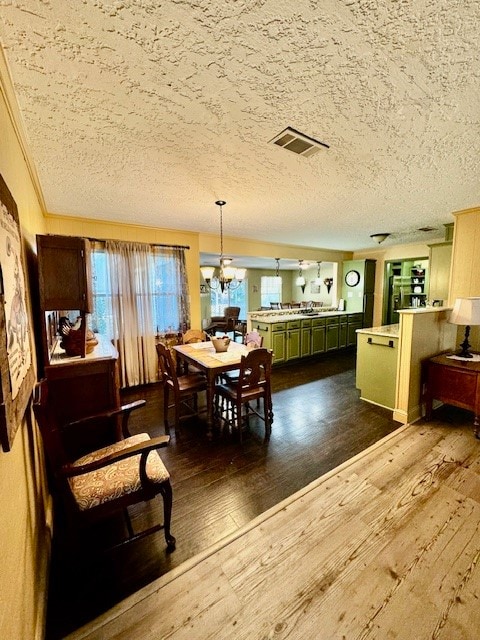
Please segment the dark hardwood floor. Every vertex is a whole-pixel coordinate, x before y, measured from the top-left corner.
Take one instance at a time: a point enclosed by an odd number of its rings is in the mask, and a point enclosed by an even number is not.
[[[177,539],[177,549],[167,555],[163,533],[157,534],[113,551],[97,554],[94,549],[118,534],[123,525],[120,521],[106,523],[92,531],[74,558],[63,544],[60,525],[54,539],[46,640],[57,640],[103,612],[127,596],[234,531],[259,514],[399,427],[391,418],[391,412],[361,401],[355,386],[355,354],[349,352],[327,355],[320,359],[275,368],[272,377],[274,418],[271,441],[263,444],[264,423],[251,421],[251,432],[245,435],[242,448],[237,438],[227,433],[216,436],[211,442],[206,439],[206,425],[199,419],[185,421],[177,433],[172,429],[170,446],[163,450],[162,457],[171,474],[174,496],[172,532]],[[164,433],[162,415],[162,393],[157,384],[124,392],[123,401],[145,397],[148,405],[131,415],[130,425],[132,432],[148,431],[152,436]],[[161,519],[161,504],[159,500],[151,506],[132,509],[132,518],[136,527]]]

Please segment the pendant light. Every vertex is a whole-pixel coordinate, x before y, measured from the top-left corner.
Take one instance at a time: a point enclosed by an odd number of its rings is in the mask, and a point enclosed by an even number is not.
[[[321,261],[317,261],[317,275],[314,282],[315,286],[321,286],[322,282],[320,271],[320,269]]]
[[[246,276],[246,269],[242,268],[237,268],[230,266],[233,259],[223,256],[223,206],[227,203],[223,200],[219,200],[214,203],[220,208],[220,255],[218,271],[214,266],[205,266],[200,268],[202,275],[210,289],[219,289],[223,292],[227,289],[233,290],[239,286]]]
[[[300,286],[302,290],[303,294],[305,289],[306,283],[306,281],[302,271],[303,267],[303,260],[299,260],[299,268],[298,275],[296,279],[296,286]]]

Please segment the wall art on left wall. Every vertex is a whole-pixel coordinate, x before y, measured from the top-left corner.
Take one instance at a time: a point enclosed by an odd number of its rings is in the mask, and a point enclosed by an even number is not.
[[[30,323],[26,290],[25,263],[17,206],[2,176],[0,174],[0,442],[4,451],[10,451],[17,430],[23,419],[34,386],[34,374]]]

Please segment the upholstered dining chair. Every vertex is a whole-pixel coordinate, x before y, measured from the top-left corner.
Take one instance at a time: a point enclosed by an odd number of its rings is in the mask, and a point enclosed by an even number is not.
[[[65,511],[68,532],[73,540],[79,540],[84,527],[97,520],[123,512],[129,536],[113,546],[119,546],[153,533],[163,528],[168,550],[173,551],[176,542],[170,531],[172,504],[172,491],[169,474],[159,454],[159,449],[167,446],[170,438],[166,436],[151,438],[146,432],[131,436],[128,430],[128,417],[132,411],[145,405],[145,400],[139,400],[116,409],[82,419],[66,425],[58,424],[53,403],[49,401],[48,384],[45,379],[36,384],[34,395],[34,413],[40,429],[48,465],[54,484],[54,491]],[[69,430],[88,424],[99,424],[107,421],[111,423],[111,432],[117,435],[111,444],[92,451],[76,459],[70,456],[64,446],[64,438]],[[132,505],[152,499],[160,494],[163,499],[163,524],[157,524],[138,533],[134,533],[127,508]]]
[[[260,417],[265,423],[265,443],[270,439],[273,416],[271,389],[272,350],[261,348],[251,350],[241,358],[238,380],[230,383],[221,382],[215,386],[217,417],[227,423],[230,428],[237,428],[241,444],[242,442],[243,423],[248,423],[249,416],[254,414]],[[263,414],[253,408],[251,404],[252,400],[263,400]]]
[[[179,421],[198,414],[198,394],[207,389],[207,381],[205,376],[200,373],[186,373],[182,375],[177,374],[176,367],[169,349],[160,342],[156,346],[160,375],[160,379],[163,386],[164,394],[164,420],[165,430],[168,435],[169,431],[169,422],[168,417],[170,408],[174,408],[174,426],[177,430],[180,422]],[[188,413],[182,413],[181,408],[186,408]],[[170,394],[172,394],[172,401],[170,404]]]
[[[244,343],[247,347],[254,348],[259,348],[263,346],[263,337],[257,331],[253,330],[254,331],[247,332],[244,338]]]

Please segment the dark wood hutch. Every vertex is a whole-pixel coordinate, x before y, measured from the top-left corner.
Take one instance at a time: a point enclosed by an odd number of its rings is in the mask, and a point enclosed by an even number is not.
[[[89,241],[83,238],[53,235],[37,235],[43,367],[42,375],[47,379],[49,392],[60,425],[100,412],[120,406],[118,363],[118,354],[111,342],[101,336],[97,336],[98,342],[91,353],[86,353],[85,335],[87,315],[93,308],[90,247]],[[68,314],[80,316],[83,329],[83,347],[79,356],[68,356],[61,346],[61,337],[58,332],[60,318]],[[82,449],[90,446],[88,434],[82,434]],[[94,434],[95,445],[100,434]]]

